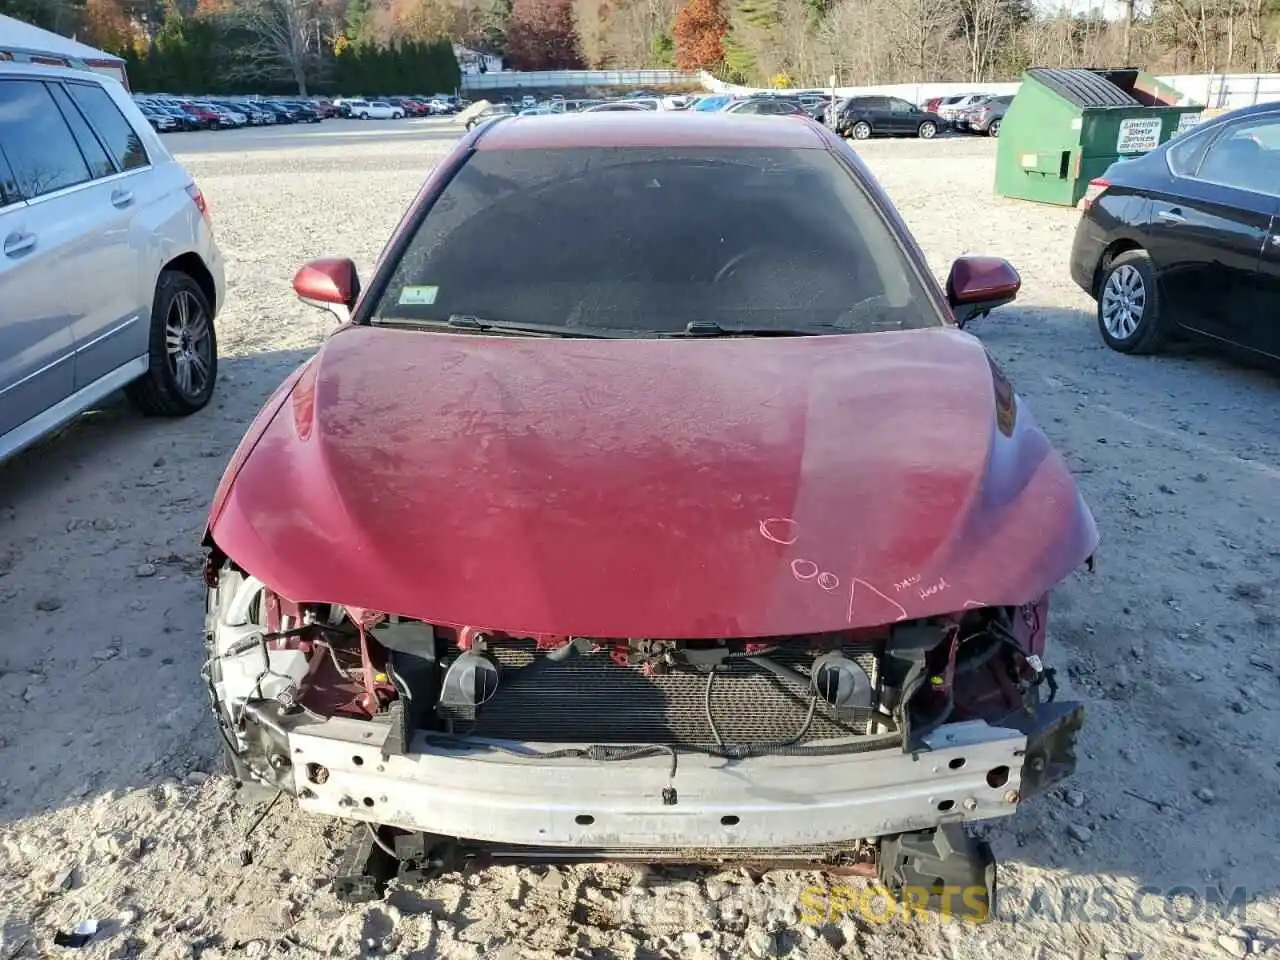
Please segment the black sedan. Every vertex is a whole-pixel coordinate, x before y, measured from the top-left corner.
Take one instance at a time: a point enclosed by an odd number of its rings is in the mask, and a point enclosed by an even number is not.
[[[288,100],[276,101],[286,110],[291,113],[296,122],[317,123],[322,121],[322,114],[317,108],[309,104],[298,101]]]
[[[917,136],[924,139],[931,139],[946,126],[941,117],[903,99],[889,96],[857,96],[846,99],[838,106],[832,127],[842,137],[863,140],[875,135]]]
[[[1280,102],[1236,110],[1196,127],[1137,159],[1115,163],[1088,186],[1070,260],[1073,279],[1096,300],[1100,334],[1109,347],[1125,353],[1151,353],[1183,331],[1280,357]]]

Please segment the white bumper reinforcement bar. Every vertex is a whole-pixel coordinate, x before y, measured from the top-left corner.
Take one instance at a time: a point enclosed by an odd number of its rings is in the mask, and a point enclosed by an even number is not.
[[[927,738],[931,750],[904,755],[899,748],[824,756],[764,756],[736,760],[681,752],[673,779],[670,756],[658,754],[630,760],[541,759],[488,750],[450,750],[419,735],[407,755],[382,755],[381,738],[366,722],[338,718],[319,722],[303,721],[288,732],[288,745],[300,808],[316,813],[480,842],[609,851],[662,847],[737,849],[782,848],[847,842],[930,828],[948,822],[1005,816],[1017,809],[1027,737],[1019,731],[974,721],[944,725]],[[542,753],[564,745],[536,744]]]

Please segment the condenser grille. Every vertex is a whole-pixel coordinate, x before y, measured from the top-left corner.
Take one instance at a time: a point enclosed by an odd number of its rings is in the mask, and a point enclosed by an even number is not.
[[[647,677],[640,666],[618,666],[604,649],[594,654],[572,653],[562,661],[553,661],[531,641],[500,645],[489,651],[502,670],[499,691],[471,717],[459,711],[441,711],[456,733],[506,739],[595,743],[642,743],[712,745],[717,742],[707,718],[707,673],[688,668]],[[807,678],[814,658],[806,648],[780,648],[768,654],[769,659],[806,678],[805,683],[783,678],[741,658],[732,658],[717,668],[709,698],[710,712],[722,743],[729,745],[817,741],[868,733],[869,710],[839,716],[827,702],[818,699],[812,710]],[[843,651],[867,671],[875,687],[877,680],[877,648],[871,644],[843,647]]]

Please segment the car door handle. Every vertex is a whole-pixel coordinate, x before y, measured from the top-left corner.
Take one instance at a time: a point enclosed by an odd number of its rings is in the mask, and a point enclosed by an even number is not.
[[[18,257],[32,250],[36,245],[37,239],[35,234],[28,234],[12,233],[5,237],[3,249],[6,256],[13,257]]]
[[[1186,218],[1175,210],[1161,211],[1157,214],[1158,218],[1166,222],[1178,224],[1186,222]]]
[[[129,206],[134,201],[134,194],[130,191],[121,189],[115,189],[112,193],[110,198],[113,205],[118,208],[123,208]]]

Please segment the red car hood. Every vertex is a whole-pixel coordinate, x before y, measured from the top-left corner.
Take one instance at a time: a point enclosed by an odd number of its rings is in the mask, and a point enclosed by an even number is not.
[[[1097,546],[1096,527],[1062,461],[974,337],[952,329],[779,339],[605,340],[499,337],[352,327],[337,332],[255,423],[218,489],[209,533],[227,555],[289,600],[334,602],[442,623],[538,634],[658,638],[785,635],[869,626],[983,605],[1033,602],[1084,561]]]

